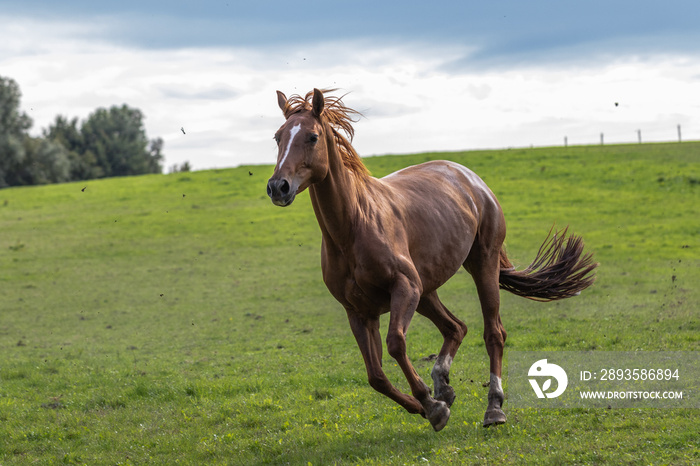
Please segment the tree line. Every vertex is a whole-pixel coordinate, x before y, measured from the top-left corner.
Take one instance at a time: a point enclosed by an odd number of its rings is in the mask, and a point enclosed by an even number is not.
[[[28,132],[33,123],[31,118],[20,109],[21,92],[19,86],[14,80],[0,76],[0,187],[57,183],[118,176],[127,176],[162,172],[163,142],[161,138],[149,140],[143,126],[143,115],[140,110],[125,105],[97,109],[81,122],[76,118],[70,119],[59,115],[49,127],[42,130],[42,137],[31,137]]]

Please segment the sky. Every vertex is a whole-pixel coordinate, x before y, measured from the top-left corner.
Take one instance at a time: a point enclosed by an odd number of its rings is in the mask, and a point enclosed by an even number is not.
[[[700,1],[590,0],[585,2],[561,0],[364,1],[343,2],[257,0],[185,1],[138,0],[108,1],[0,0],[0,76],[15,79],[22,92],[21,109],[33,119],[32,134],[38,135],[60,115],[83,120],[97,108],[125,104],[142,110],[147,137],[164,139],[165,169],[188,161],[195,170],[253,164],[275,164],[277,153],[272,136],[283,121],[274,91],[303,95],[314,88],[338,88],[346,105],[365,114],[355,125],[354,146],[362,156],[476,149],[587,144],[616,143],[663,141],[677,141],[679,124],[683,140],[700,138]]]

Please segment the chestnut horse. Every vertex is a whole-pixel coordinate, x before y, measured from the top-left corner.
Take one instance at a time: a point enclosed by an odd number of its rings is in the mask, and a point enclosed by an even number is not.
[[[372,177],[342,131],[352,140],[352,116],[360,114],[344,106],[340,98],[323,95],[329,91],[315,89],[304,97],[296,95],[288,99],[278,90],[278,103],[287,119],[274,136],[278,146],[278,161],[267,186],[268,195],[276,206],[289,206],[298,194],[307,189],[322,233],[322,277],[330,292],[345,308],[350,326],[363,356],[370,385],[402,406],[409,412],[423,415],[437,432],[447,424],[455,393],[449,382],[449,371],[456,353],[467,332],[467,326],[447,309],[438,298],[437,289],[463,266],[473,277],[483,312],[485,345],[490,359],[490,385],[484,426],[503,423],[507,419],[502,409],[504,397],[501,381],[502,358],[506,333],[499,315],[499,288],[534,300],[549,301],[573,296],[593,283],[595,265],[589,255],[583,255],[583,241],[576,236],[565,238],[566,231],[547,237],[532,265],[517,272],[508,259],[503,246],[506,230],[503,212],[494,194],[476,174],[461,165],[447,161],[433,161],[409,167],[380,179]],[[406,333],[415,311],[432,320],[445,340],[431,372],[436,396],[416,372],[406,353]],[[386,343],[388,352],[398,363],[409,383],[412,396],[402,393],[391,384],[382,369],[382,345],[379,330],[380,314],[390,312]]]

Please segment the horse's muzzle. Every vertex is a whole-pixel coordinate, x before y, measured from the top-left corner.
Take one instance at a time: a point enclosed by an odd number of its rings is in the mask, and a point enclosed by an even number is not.
[[[296,193],[291,187],[290,183],[285,179],[278,179],[272,178],[268,181],[267,188],[267,194],[275,205],[284,207],[290,205],[294,200]]]

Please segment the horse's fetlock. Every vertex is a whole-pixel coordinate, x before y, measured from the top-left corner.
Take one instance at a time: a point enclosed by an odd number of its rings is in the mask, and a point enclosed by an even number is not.
[[[498,406],[502,406],[505,399],[505,396],[503,391],[499,390],[490,390],[488,394],[488,400],[490,405],[493,402],[497,402]]]

